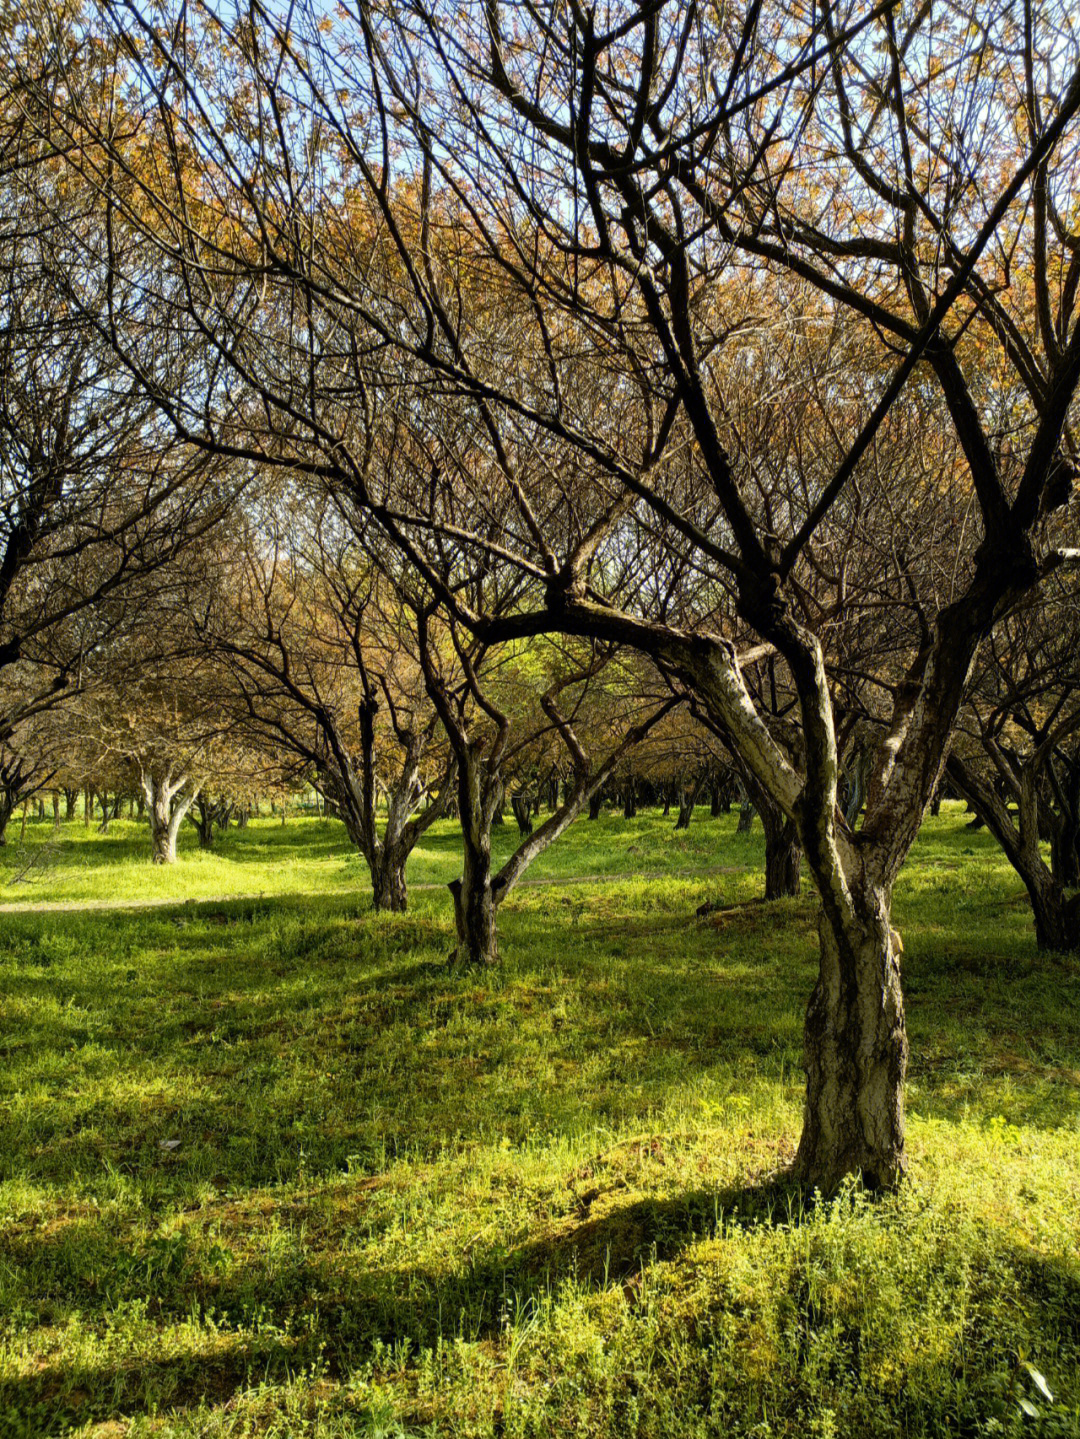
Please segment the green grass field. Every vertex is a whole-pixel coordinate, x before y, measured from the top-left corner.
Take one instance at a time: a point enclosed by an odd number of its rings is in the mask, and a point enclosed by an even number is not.
[[[700,810],[684,835],[657,814],[578,823],[530,877],[610,879],[520,889],[500,913],[502,964],[496,973],[448,971],[452,912],[441,888],[415,890],[407,916],[373,916],[365,872],[332,821],[258,821],[201,855],[185,835],[176,867],[153,870],[144,832],[122,822],[108,835],[31,823],[21,847],[13,824],[0,875],[9,882],[39,846],[39,860],[0,902],[177,899],[175,908],[4,913],[0,926],[0,1436],[449,1436],[962,1436],[1080,1434],[1080,964],[1037,956],[1023,890],[987,836],[968,832],[958,805],[926,827],[898,888],[912,1053],[909,1095],[911,1178],[898,1195],[875,1202],[854,1190],[820,1203],[782,1180],[800,1126],[800,1026],[816,963],[812,899],[760,905],[762,840]],[[454,826],[430,833],[409,870],[412,883],[441,885],[457,871]],[[734,906],[703,921],[693,915],[705,898]]]

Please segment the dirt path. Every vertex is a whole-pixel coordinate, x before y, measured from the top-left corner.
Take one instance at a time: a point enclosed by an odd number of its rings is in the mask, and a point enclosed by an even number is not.
[[[0,903],[0,914],[61,913],[136,910],[220,905],[235,902],[324,897],[346,897],[358,895],[357,887],[342,889],[286,891],[278,893],[247,892],[182,899],[160,897],[111,900],[107,899]],[[517,888],[562,887],[670,879],[700,878],[720,874],[744,873],[750,867],[743,865],[718,865],[694,869],[634,872],[526,879],[519,882]],[[439,891],[448,888],[444,883],[426,882],[409,884],[409,892]]]

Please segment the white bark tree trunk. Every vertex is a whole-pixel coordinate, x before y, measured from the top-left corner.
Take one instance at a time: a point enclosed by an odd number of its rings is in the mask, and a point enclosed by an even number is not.
[[[176,862],[176,842],[180,827],[199,791],[199,786],[185,774],[175,777],[170,770],[161,771],[152,767],[142,771],[140,776],[149,824],[151,840],[151,855],[153,864],[170,864]]]

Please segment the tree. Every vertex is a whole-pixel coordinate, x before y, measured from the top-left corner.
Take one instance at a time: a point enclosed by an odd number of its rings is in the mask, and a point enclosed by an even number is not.
[[[427,699],[411,614],[389,579],[338,514],[294,496],[285,530],[266,511],[250,529],[220,578],[216,604],[200,619],[202,638],[230,666],[231,694],[222,696],[253,742],[277,755],[287,754],[332,806],[370,871],[375,908],[402,912],[407,907],[406,862],[419,840],[445,811],[453,783],[453,761],[448,759],[436,712]]]
[[[1080,612],[1071,586],[1056,585],[1049,605],[1027,605],[997,630],[984,652],[964,713],[961,729],[974,743],[957,743],[949,759],[948,776],[997,839],[1027,889],[1032,905],[1038,949],[1059,952],[1080,950],[1080,772]],[[1042,840],[1049,840],[1049,864],[1043,854]]]
[[[420,659],[427,686],[456,759],[459,816],[463,848],[463,875],[451,883],[458,942],[451,959],[488,966],[498,960],[497,911],[535,859],[567,829],[610,778],[624,757],[678,701],[668,696],[641,707],[616,730],[618,738],[599,761],[589,757],[575,728],[575,716],[591,683],[615,660],[612,651],[587,647],[583,653],[533,641],[509,655],[511,678],[498,674],[509,658],[463,639],[452,624],[447,632],[451,644],[438,649],[433,636],[433,611],[419,611]],[[556,735],[570,758],[573,772],[561,803],[539,827],[522,826],[522,841],[496,873],[492,874],[491,835],[494,812],[504,790],[503,772],[547,734]],[[521,692],[521,680],[533,683],[542,675],[533,706]],[[519,690],[511,707],[503,696],[508,685]]]
[[[806,1023],[807,1102],[796,1170],[825,1189],[855,1171],[871,1186],[893,1184],[904,1170],[903,1082],[908,1052],[891,890],[941,774],[974,656],[994,625],[1071,557],[1046,522],[1068,499],[1074,461],[1068,423],[1080,370],[1072,183],[1080,68],[1062,8],[906,14],[889,4],[857,13],[751,4],[730,29],[682,6],[532,7],[506,33],[500,3],[367,8],[327,34],[314,8],[211,16],[220,83],[201,59],[198,27],[154,23],[120,0],[103,15],[132,58],[125,104],[141,111],[167,154],[212,156],[195,180],[183,164],[140,174],[108,120],[81,108],[71,130],[95,139],[89,159],[106,213],[123,213],[126,248],[97,259],[133,292],[148,239],[174,305],[170,333],[200,335],[213,385],[193,404],[143,338],[110,316],[108,334],[187,443],[315,475],[378,521],[456,625],[490,648],[552,631],[641,649],[695,695],[761,788],[797,827],[806,866],[821,896],[820,971]],[[945,413],[964,468],[943,457],[940,482],[965,492],[974,513],[955,545],[955,588],[945,603],[927,597],[927,632],[895,660],[900,673],[873,754],[861,828],[853,830],[837,805],[842,758],[827,645],[830,608],[805,601],[823,547],[841,547],[875,478],[874,453],[895,443],[910,409]],[[776,505],[726,416],[726,395],[779,331],[809,330],[839,315],[873,363],[839,376],[810,399],[831,444],[803,467],[804,489]],[[465,454],[453,435],[464,426],[485,465],[414,464],[389,488],[371,483],[367,428],[349,419],[379,396],[414,430],[426,402],[440,415],[440,452]],[[514,613],[477,610],[443,564],[448,548],[514,565],[527,583]],[[783,660],[797,701],[798,752],[778,740],[745,675],[764,649]],[[671,601],[664,582],[621,588],[619,554],[651,547],[658,574],[699,576],[690,600]]]

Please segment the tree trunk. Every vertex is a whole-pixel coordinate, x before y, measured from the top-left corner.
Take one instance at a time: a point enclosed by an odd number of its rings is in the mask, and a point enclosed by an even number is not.
[[[690,824],[700,791],[703,780],[699,777],[688,786],[684,785],[680,786],[678,794],[679,804],[679,812],[675,827],[677,831],[687,829]]]
[[[796,823],[785,815],[781,808],[762,787],[750,783],[754,807],[760,815],[765,836],[765,901],[798,896],[800,889],[802,850]]]
[[[837,915],[837,905],[826,903],[819,926],[820,956],[819,978],[810,1001],[805,1026],[805,1064],[807,1079],[804,1126],[795,1164],[796,1172],[828,1194],[849,1173],[859,1173],[870,1189],[895,1186],[905,1170],[903,1088],[908,1052],[899,964],[900,940],[889,924],[888,896],[879,890],[862,898],[857,917]]]
[[[1045,873],[1021,874],[1031,900],[1036,933],[1036,945],[1039,952],[1064,954],[1080,952],[1080,895],[1068,896],[1063,887],[1054,876]]]
[[[490,830],[485,821],[479,774],[463,773],[459,786],[462,816],[463,860],[463,875],[448,885],[454,902],[455,923],[458,942],[450,961],[486,966],[496,964],[498,959],[496,902],[492,886]],[[472,755],[463,770],[480,770]]]
[[[1080,888],[1080,835],[1070,813],[1060,816],[1051,838],[1051,871],[1060,884],[1069,888]]]
[[[516,795],[511,797],[511,806],[518,826],[519,834],[523,837],[527,837],[532,834],[533,830],[530,799],[526,796]]]
[[[490,870],[485,879],[476,871],[470,879],[456,879],[449,886],[453,898],[458,944],[451,956],[451,962],[490,966],[498,962],[497,925],[497,909],[491,886]]]
[[[624,802],[623,809],[625,818],[634,818],[637,813],[637,791],[636,780],[630,776],[625,783],[624,792]]]
[[[740,810],[737,828],[737,833],[750,833],[752,828],[752,824],[754,813],[754,807],[752,803],[748,801],[744,801],[740,806]]]
[[[192,787],[186,778],[174,783],[169,775],[164,777],[143,773],[142,781],[151,836],[151,855],[153,864],[170,864],[175,862],[177,851],[177,834],[184,819],[198,795],[198,787]]]
[[[721,787],[717,784],[712,786],[710,796],[710,818],[717,818],[721,815],[722,809],[722,804]]]
[[[402,913],[407,911],[407,888],[405,874],[407,851],[402,853],[395,849],[384,848],[373,872],[373,906],[375,910]]]
[[[594,821],[599,819],[602,810],[603,802],[603,796],[599,791],[590,798],[588,809],[588,819]]]
[[[64,793],[64,817],[65,821],[70,821],[74,818],[78,796],[78,791],[74,788],[65,788]]]
[[[789,820],[784,826],[779,836],[770,839],[767,835],[765,869],[766,880],[765,895],[766,901],[798,896],[801,888],[801,869],[802,853],[795,827]]]
[[[156,795],[147,808],[151,834],[152,862],[156,865],[173,864],[176,859],[176,834],[171,828],[168,802]]]
[[[1069,897],[1060,876],[1042,857],[1039,841],[1039,776],[1033,767],[1021,767],[1016,797],[1018,810],[1016,823],[1006,802],[991,783],[982,778],[959,757],[954,755],[949,760],[949,776],[1001,846],[1027,891],[1032,907],[1039,952],[1063,953],[1080,951],[1080,895]]]
[[[15,806],[9,794],[0,794],[0,847],[7,844],[7,828]]]
[[[61,826],[61,820],[60,797],[59,792],[53,792],[51,797],[53,816],[53,828],[58,831]]]

